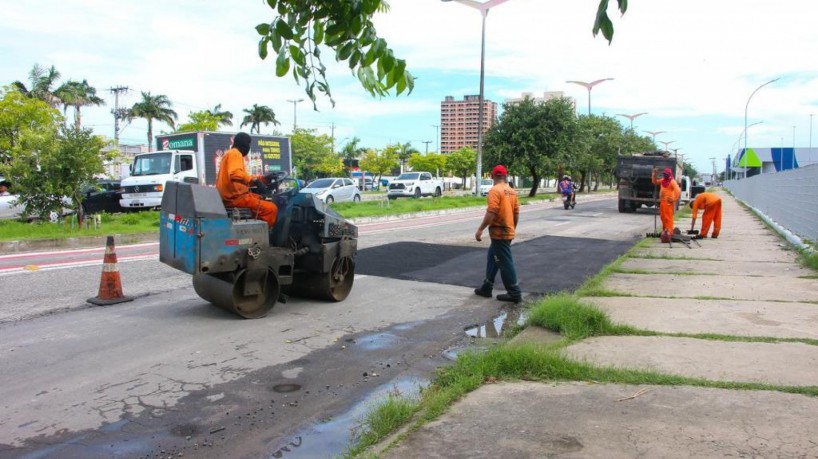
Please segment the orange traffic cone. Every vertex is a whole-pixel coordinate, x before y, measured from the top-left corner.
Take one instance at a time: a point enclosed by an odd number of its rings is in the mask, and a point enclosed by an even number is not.
[[[114,236],[108,236],[106,246],[98,296],[94,298],[88,298],[88,302],[99,306],[115,304],[134,300],[133,298],[123,295],[120,276],[117,263],[117,259],[114,248]]]

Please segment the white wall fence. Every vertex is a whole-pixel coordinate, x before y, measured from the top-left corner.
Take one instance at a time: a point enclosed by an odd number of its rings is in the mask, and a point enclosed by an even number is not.
[[[781,172],[757,175],[746,179],[725,181],[724,185],[735,197],[764,214],[777,224],[801,238],[813,241],[818,241],[818,164]]]

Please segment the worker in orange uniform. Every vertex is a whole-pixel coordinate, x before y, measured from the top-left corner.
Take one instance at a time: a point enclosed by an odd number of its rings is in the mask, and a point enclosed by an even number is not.
[[[694,229],[698,210],[703,209],[701,230],[699,234],[699,238],[706,238],[712,223],[714,226],[711,238],[716,239],[720,233],[722,216],[722,203],[721,199],[717,194],[710,192],[704,192],[697,195],[689,204],[692,210],[692,215],[691,232]]]
[[[269,228],[273,227],[277,217],[278,209],[274,203],[262,199],[257,195],[250,192],[249,185],[255,183],[258,188],[265,189],[264,178],[260,176],[252,176],[246,172],[244,159],[250,151],[251,137],[247,133],[241,132],[233,138],[233,146],[222,158],[216,181],[216,186],[226,207],[249,208],[255,217],[266,222]]]
[[[681,191],[679,186],[674,179],[673,172],[670,168],[665,168],[661,179],[657,178],[658,168],[654,168],[652,178],[653,185],[660,185],[659,204],[659,211],[662,224],[663,230],[667,230],[670,235],[674,230],[674,214],[675,206],[681,195]]]

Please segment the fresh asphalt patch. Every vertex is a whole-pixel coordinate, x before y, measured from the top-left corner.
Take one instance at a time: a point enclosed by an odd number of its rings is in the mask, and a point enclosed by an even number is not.
[[[596,274],[606,265],[629,250],[635,242],[552,236],[545,236],[511,245],[520,284],[525,293],[544,294],[565,290],[574,290],[588,278]],[[485,276],[487,245],[481,248],[413,242],[398,242],[359,250],[356,257],[356,274],[370,275],[400,279],[470,287],[478,287]],[[499,273],[494,284],[499,289],[503,289]]]

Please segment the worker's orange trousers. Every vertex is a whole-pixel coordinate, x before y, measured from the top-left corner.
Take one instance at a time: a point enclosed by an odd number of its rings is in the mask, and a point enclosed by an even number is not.
[[[668,232],[673,233],[674,227],[674,212],[675,204],[665,201],[661,201],[659,205],[659,212],[662,223],[663,230],[667,230]]]
[[[252,193],[248,193],[236,198],[225,202],[225,205],[229,207],[237,207],[250,209],[255,217],[266,222],[269,229],[274,226],[277,216],[277,206],[270,202],[264,200]]]
[[[715,225],[712,233],[712,237],[716,237],[720,234],[722,215],[722,201],[718,201],[710,206],[705,207],[702,217],[702,223],[701,236],[707,236],[711,223]]]

